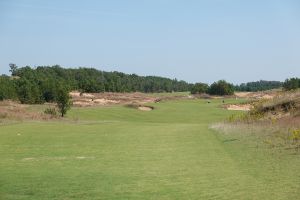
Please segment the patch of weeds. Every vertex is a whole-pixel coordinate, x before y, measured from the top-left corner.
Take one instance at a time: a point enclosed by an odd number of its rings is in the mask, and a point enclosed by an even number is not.
[[[237,122],[239,122],[248,123],[248,124],[259,120],[263,118],[265,116],[261,113],[259,112],[249,111],[251,112],[244,113],[234,114],[228,117],[226,121],[230,123]]]
[[[296,142],[300,141],[300,129],[293,129],[295,130],[291,130],[291,139],[295,142]]]
[[[45,114],[50,115],[54,117],[56,117],[58,114],[56,109],[54,108],[46,108],[44,111]]]

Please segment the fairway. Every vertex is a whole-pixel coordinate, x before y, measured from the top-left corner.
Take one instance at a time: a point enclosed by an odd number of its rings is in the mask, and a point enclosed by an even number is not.
[[[209,104],[204,100],[182,100],[151,104],[156,109],[147,112],[123,106],[116,106],[81,108],[72,108],[67,116],[68,120],[43,122],[22,122],[0,125],[0,199],[34,199],[38,200],[51,199],[117,199],[121,200],[128,199],[228,199],[299,199],[300,191],[300,156],[286,152],[277,153],[264,148],[256,148],[244,142],[234,140],[229,136],[223,135],[209,128],[212,123],[221,121],[236,111],[227,111],[220,107],[222,100],[214,100]]]

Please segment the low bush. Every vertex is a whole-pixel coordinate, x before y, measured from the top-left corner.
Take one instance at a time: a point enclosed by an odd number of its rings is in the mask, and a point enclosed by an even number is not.
[[[290,131],[291,133],[291,139],[296,142],[299,141],[300,141],[300,129],[295,129]]]
[[[57,112],[55,108],[46,108],[44,111],[44,113],[52,116],[57,116]]]

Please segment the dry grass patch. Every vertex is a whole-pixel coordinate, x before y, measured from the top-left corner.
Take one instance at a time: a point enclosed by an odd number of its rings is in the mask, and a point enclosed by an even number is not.
[[[119,105],[138,104],[157,103],[163,101],[177,100],[184,99],[192,99],[195,97],[187,94],[159,93],[153,93],[149,94],[137,92],[133,93],[114,93],[110,92],[98,93],[82,93],[75,91],[72,92],[70,92],[73,101],[73,105],[79,107],[101,106],[110,105]]]
[[[266,147],[271,148],[275,150],[291,150],[292,152],[299,153],[300,151],[300,117],[288,117],[277,120],[270,120],[258,121],[250,123],[243,123],[239,122],[231,123],[226,122],[220,123],[215,124],[210,127],[213,129],[218,130],[218,132],[222,133],[237,140],[239,140],[249,144],[250,146],[258,148],[259,147],[263,148]]]
[[[152,103],[156,102],[158,99],[158,97],[152,96],[142,93],[113,93],[109,92],[101,93],[87,93],[71,92],[70,94],[72,97],[74,107],[75,106],[82,107],[95,106],[116,105],[120,104],[121,105],[131,104],[135,103],[139,104]]]
[[[235,92],[235,96],[238,98],[242,98],[255,99],[272,99],[280,93],[280,91],[276,90],[271,90],[269,91],[253,92]]]
[[[49,120],[55,118],[55,116],[47,114],[46,114],[43,112],[41,112],[33,110],[30,109],[30,105],[27,105],[21,104],[17,102],[6,100],[0,102],[0,121],[3,122],[13,120],[18,120],[16,121],[23,120]]]
[[[279,94],[273,98],[268,100],[262,100],[252,103],[253,105],[249,112],[231,115],[224,123],[215,124],[212,128],[216,129],[226,134],[232,134],[243,140],[243,138],[258,138],[254,140],[266,145],[265,144],[274,148],[285,149],[292,149],[298,152],[300,149],[300,91],[296,92],[284,92]],[[249,105],[246,104],[241,105],[228,105],[227,108],[242,108]]]

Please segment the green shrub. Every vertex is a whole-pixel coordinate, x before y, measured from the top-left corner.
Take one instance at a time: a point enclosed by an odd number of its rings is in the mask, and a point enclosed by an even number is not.
[[[44,113],[52,116],[57,116],[57,112],[55,108],[46,108],[44,111]]]
[[[283,85],[284,89],[287,90],[294,90],[300,87],[300,79],[298,78],[289,78],[291,79],[286,79]]]
[[[300,141],[300,129],[295,129],[291,131],[291,139],[296,142],[296,141]]]
[[[201,94],[206,93],[208,89],[208,85],[204,83],[197,83],[193,85],[191,89],[191,94]]]
[[[215,82],[209,87],[208,92],[210,95],[222,95],[220,96],[229,95],[233,95],[234,93],[234,87],[233,85],[229,83],[224,80],[220,80],[217,82]]]

